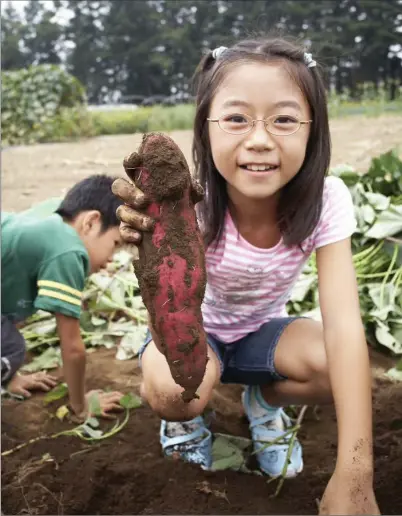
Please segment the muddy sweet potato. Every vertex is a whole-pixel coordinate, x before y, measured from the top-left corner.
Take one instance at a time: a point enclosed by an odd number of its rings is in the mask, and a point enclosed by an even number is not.
[[[138,151],[133,153],[124,160],[124,166],[127,174],[146,195],[150,202],[144,211],[156,221],[152,233],[144,232],[139,249],[139,259],[134,261],[135,272],[138,278],[141,295],[150,316],[154,341],[159,350],[165,355],[174,381],[185,389],[181,396],[187,403],[198,396],[196,392],[204,377],[207,360],[207,346],[201,310],[206,284],[206,274],[204,248],[196,217],[190,171],[185,158],[180,149],[172,139],[162,133],[149,133],[144,136]]]

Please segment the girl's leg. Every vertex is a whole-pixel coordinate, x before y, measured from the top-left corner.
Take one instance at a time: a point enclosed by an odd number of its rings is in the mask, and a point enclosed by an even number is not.
[[[261,386],[261,391],[265,400],[272,406],[301,405],[308,405],[332,403],[332,397],[322,325],[315,321],[308,319],[296,319],[285,328],[278,342],[274,356],[274,364],[277,372],[286,377],[286,379]]]
[[[164,420],[177,422],[191,420],[203,412],[211,397],[213,389],[218,383],[220,379],[221,367],[220,362],[215,352],[208,346],[208,359],[205,375],[203,381],[198,390],[199,399],[193,400],[189,403],[184,403],[181,397],[182,387],[175,383],[171,375],[169,367],[165,357],[157,348],[152,340],[147,345],[141,358],[141,364],[143,375],[143,382],[141,386],[141,394],[143,398],[147,400],[152,409]]]

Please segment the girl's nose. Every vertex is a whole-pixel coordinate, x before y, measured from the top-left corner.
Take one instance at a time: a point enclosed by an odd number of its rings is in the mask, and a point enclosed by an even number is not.
[[[247,150],[255,150],[259,151],[272,149],[275,145],[275,142],[271,134],[266,130],[265,125],[263,121],[256,121],[253,128],[251,130],[247,135],[246,146]]]

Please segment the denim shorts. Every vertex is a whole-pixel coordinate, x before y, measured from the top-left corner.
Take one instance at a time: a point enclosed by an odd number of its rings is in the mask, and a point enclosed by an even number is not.
[[[215,338],[211,335],[207,334],[208,345],[212,348],[221,364],[221,382],[229,384],[234,383],[248,385],[261,385],[280,380],[285,380],[287,377],[279,373],[275,368],[274,359],[275,351],[282,333],[288,325],[294,321],[304,317],[285,317],[281,318],[274,318],[264,324],[256,331],[247,335],[236,341],[229,344],[223,343]],[[141,357],[146,347],[152,339],[150,331],[148,330],[142,347],[139,352],[139,358],[141,364]]]

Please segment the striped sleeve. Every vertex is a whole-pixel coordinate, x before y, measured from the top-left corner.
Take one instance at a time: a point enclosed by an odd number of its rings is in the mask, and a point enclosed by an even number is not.
[[[80,253],[74,252],[69,252],[52,259],[41,265],[37,280],[37,286],[38,292],[33,306],[39,309],[54,313],[58,313],[76,318],[80,318],[82,297],[85,283],[85,262],[84,258]]]
[[[340,178],[334,176],[330,176],[326,178],[324,189],[323,206],[321,217],[316,229],[314,243],[316,248],[331,244],[352,236],[357,227],[357,223],[355,213],[352,196],[348,188]]]

